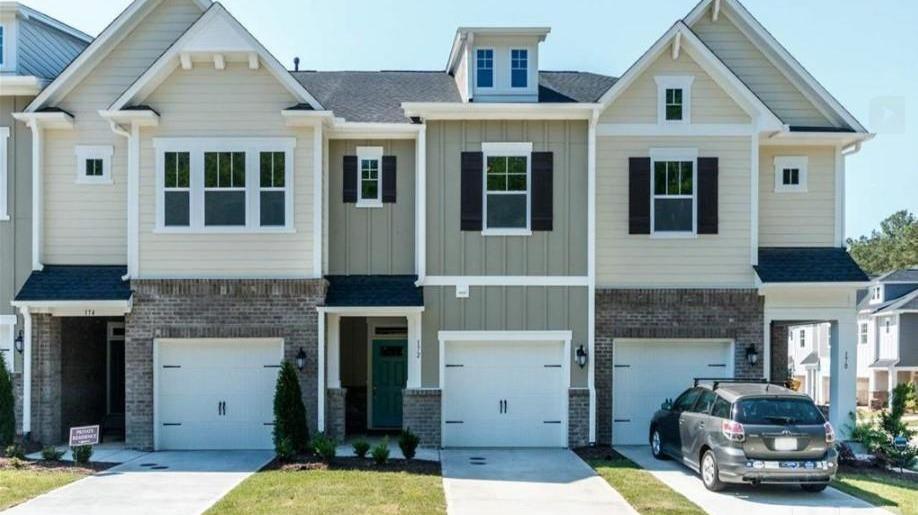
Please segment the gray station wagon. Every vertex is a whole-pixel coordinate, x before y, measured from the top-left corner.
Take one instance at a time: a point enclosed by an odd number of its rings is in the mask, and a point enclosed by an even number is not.
[[[723,489],[726,483],[762,484],[767,483],[800,484],[805,491],[816,492],[824,490],[836,472],[838,455],[834,445],[835,432],[822,413],[807,395],[776,385],[746,380],[713,380],[695,379],[695,386],[685,391],[672,402],[667,401],[652,419],[649,432],[652,453],[657,459],[675,458],[699,473],[706,488],[715,491]]]

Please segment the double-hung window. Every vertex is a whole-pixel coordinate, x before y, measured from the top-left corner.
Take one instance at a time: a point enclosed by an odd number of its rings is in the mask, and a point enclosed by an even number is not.
[[[511,88],[528,88],[529,53],[527,49],[511,49]]]
[[[868,344],[868,323],[860,323],[859,328],[860,344]]]
[[[359,178],[357,207],[378,207],[382,206],[382,167],[383,147],[358,147],[357,149]]]
[[[205,152],[204,156],[205,166],[205,174],[204,223],[205,227],[220,226],[246,226],[246,152]]]
[[[260,226],[265,227],[285,226],[286,222],[285,202],[286,180],[286,154],[282,152],[260,152],[260,187],[259,192],[260,214]]]
[[[476,84],[478,88],[492,88],[494,85],[494,49],[476,49]]]
[[[530,178],[532,146],[530,143],[482,143],[484,162],[484,230],[485,234],[527,234],[530,229]]]
[[[190,152],[165,152],[164,157],[163,179],[164,191],[164,216],[163,225],[167,227],[188,227],[190,223]]]
[[[801,330],[800,329],[798,338],[800,347],[802,348],[805,347],[806,343],[806,334],[805,330]]]
[[[674,149],[670,150],[651,150],[652,170],[652,191],[651,214],[653,233],[657,235],[691,235],[695,233],[697,224],[696,193],[696,173],[697,151]]]

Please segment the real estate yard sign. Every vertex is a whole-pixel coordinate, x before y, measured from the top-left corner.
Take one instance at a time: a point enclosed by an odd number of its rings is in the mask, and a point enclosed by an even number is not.
[[[99,442],[100,425],[94,425],[96,426],[74,427],[70,428],[69,446],[76,447],[88,445],[97,445]]]

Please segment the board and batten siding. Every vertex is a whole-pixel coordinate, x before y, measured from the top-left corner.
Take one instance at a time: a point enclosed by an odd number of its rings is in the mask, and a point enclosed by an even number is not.
[[[835,246],[836,189],[835,170],[835,147],[812,147],[794,146],[786,147],[764,146],[760,148],[759,183],[760,200],[759,213],[759,241],[761,247],[800,246]],[[804,156],[808,157],[807,192],[775,192],[774,160],[776,156]]]
[[[331,140],[328,144],[328,211],[329,243],[327,270],[331,275],[411,275],[415,273],[415,142],[411,140]],[[356,154],[357,147],[383,147],[383,155],[396,156],[396,173],[397,183],[395,203],[384,203],[381,207],[366,208],[343,202],[343,156]]]
[[[429,121],[427,131],[427,274],[432,276],[491,275],[514,276],[526,275],[543,276],[583,276],[587,274],[587,123],[583,121]],[[483,236],[480,232],[460,231],[461,167],[461,153],[465,151],[481,152],[483,142],[532,142],[534,152],[549,151],[553,153],[553,230],[544,232],[535,231],[529,236]]]
[[[195,277],[199,278],[299,278],[312,276],[314,151],[312,128],[288,128],[280,112],[297,101],[264,67],[252,71],[244,63],[227,63],[225,70],[217,70],[212,66],[200,65],[189,71],[176,69],[144,102],[161,114],[159,127],[143,129],[141,133],[140,230],[140,277],[145,278]],[[295,137],[293,194],[294,198],[294,233],[156,233],[156,152],[153,139],[177,137],[226,138],[246,138]]]
[[[701,40],[783,121],[791,125],[824,127],[833,125],[737,27],[727,16],[721,16],[715,23],[709,14],[701,17],[692,28]]]
[[[428,287],[423,288],[425,309],[422,318],[422,386],[426,388],[440,388],[439,367],[439,331],[573,331],[570,360],[580,345],[586,343],[588,324],[588,289],[584,287],[543,287],[471,286],[468,299],[457,299],[454,287]],[[572,365],[571,370],[572,387],[587,387],[587,369]]]
[[[600,123],[658,123],[658,89],[655,76],[693,76],[694,80],[691,89],[691,123],[696,124],[750,124],[751,117],[700,67],[687,51],[682,51],[678,60],[673,60],[671,52],[665,52],[626,89],[600,116]]]
[[[89,75],[64,97],[58,106],[74,115],[75,127],[71,130],[49,130],[45,132],[43,211],[43,263],[48,264],[125,264],[127,259],[126,220],[127,140],[111,131],[110,124],[99,116],[98,111],[107,109],[114,100],[201,15],[201,11],[192,0],[166,0],[111,51]],[[112,184],[76,184],[77,164],[75,149],[76,145],[101,145],[113,147],[112,166]]]
[[[596,279],[598,288],[663,288],[696,287],[719,288],[753,286],[753,270],[751,266],[751,212],[750,208],[751,184],[751,138],[745,137],[599,137],[597,143],[596,260]],[[717,157],[719,161],[718,234],[684,238],[654,238],[650,235],[629,235],[629,157],[649,157],[651,148],[697,148],[699,157]]]

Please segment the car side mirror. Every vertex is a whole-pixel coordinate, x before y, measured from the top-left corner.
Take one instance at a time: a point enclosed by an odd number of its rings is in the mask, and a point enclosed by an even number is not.
[[[666,399],[661,405],[661,409],[665,411],[671,411],[672,409],[673,403],[672,399]]]

